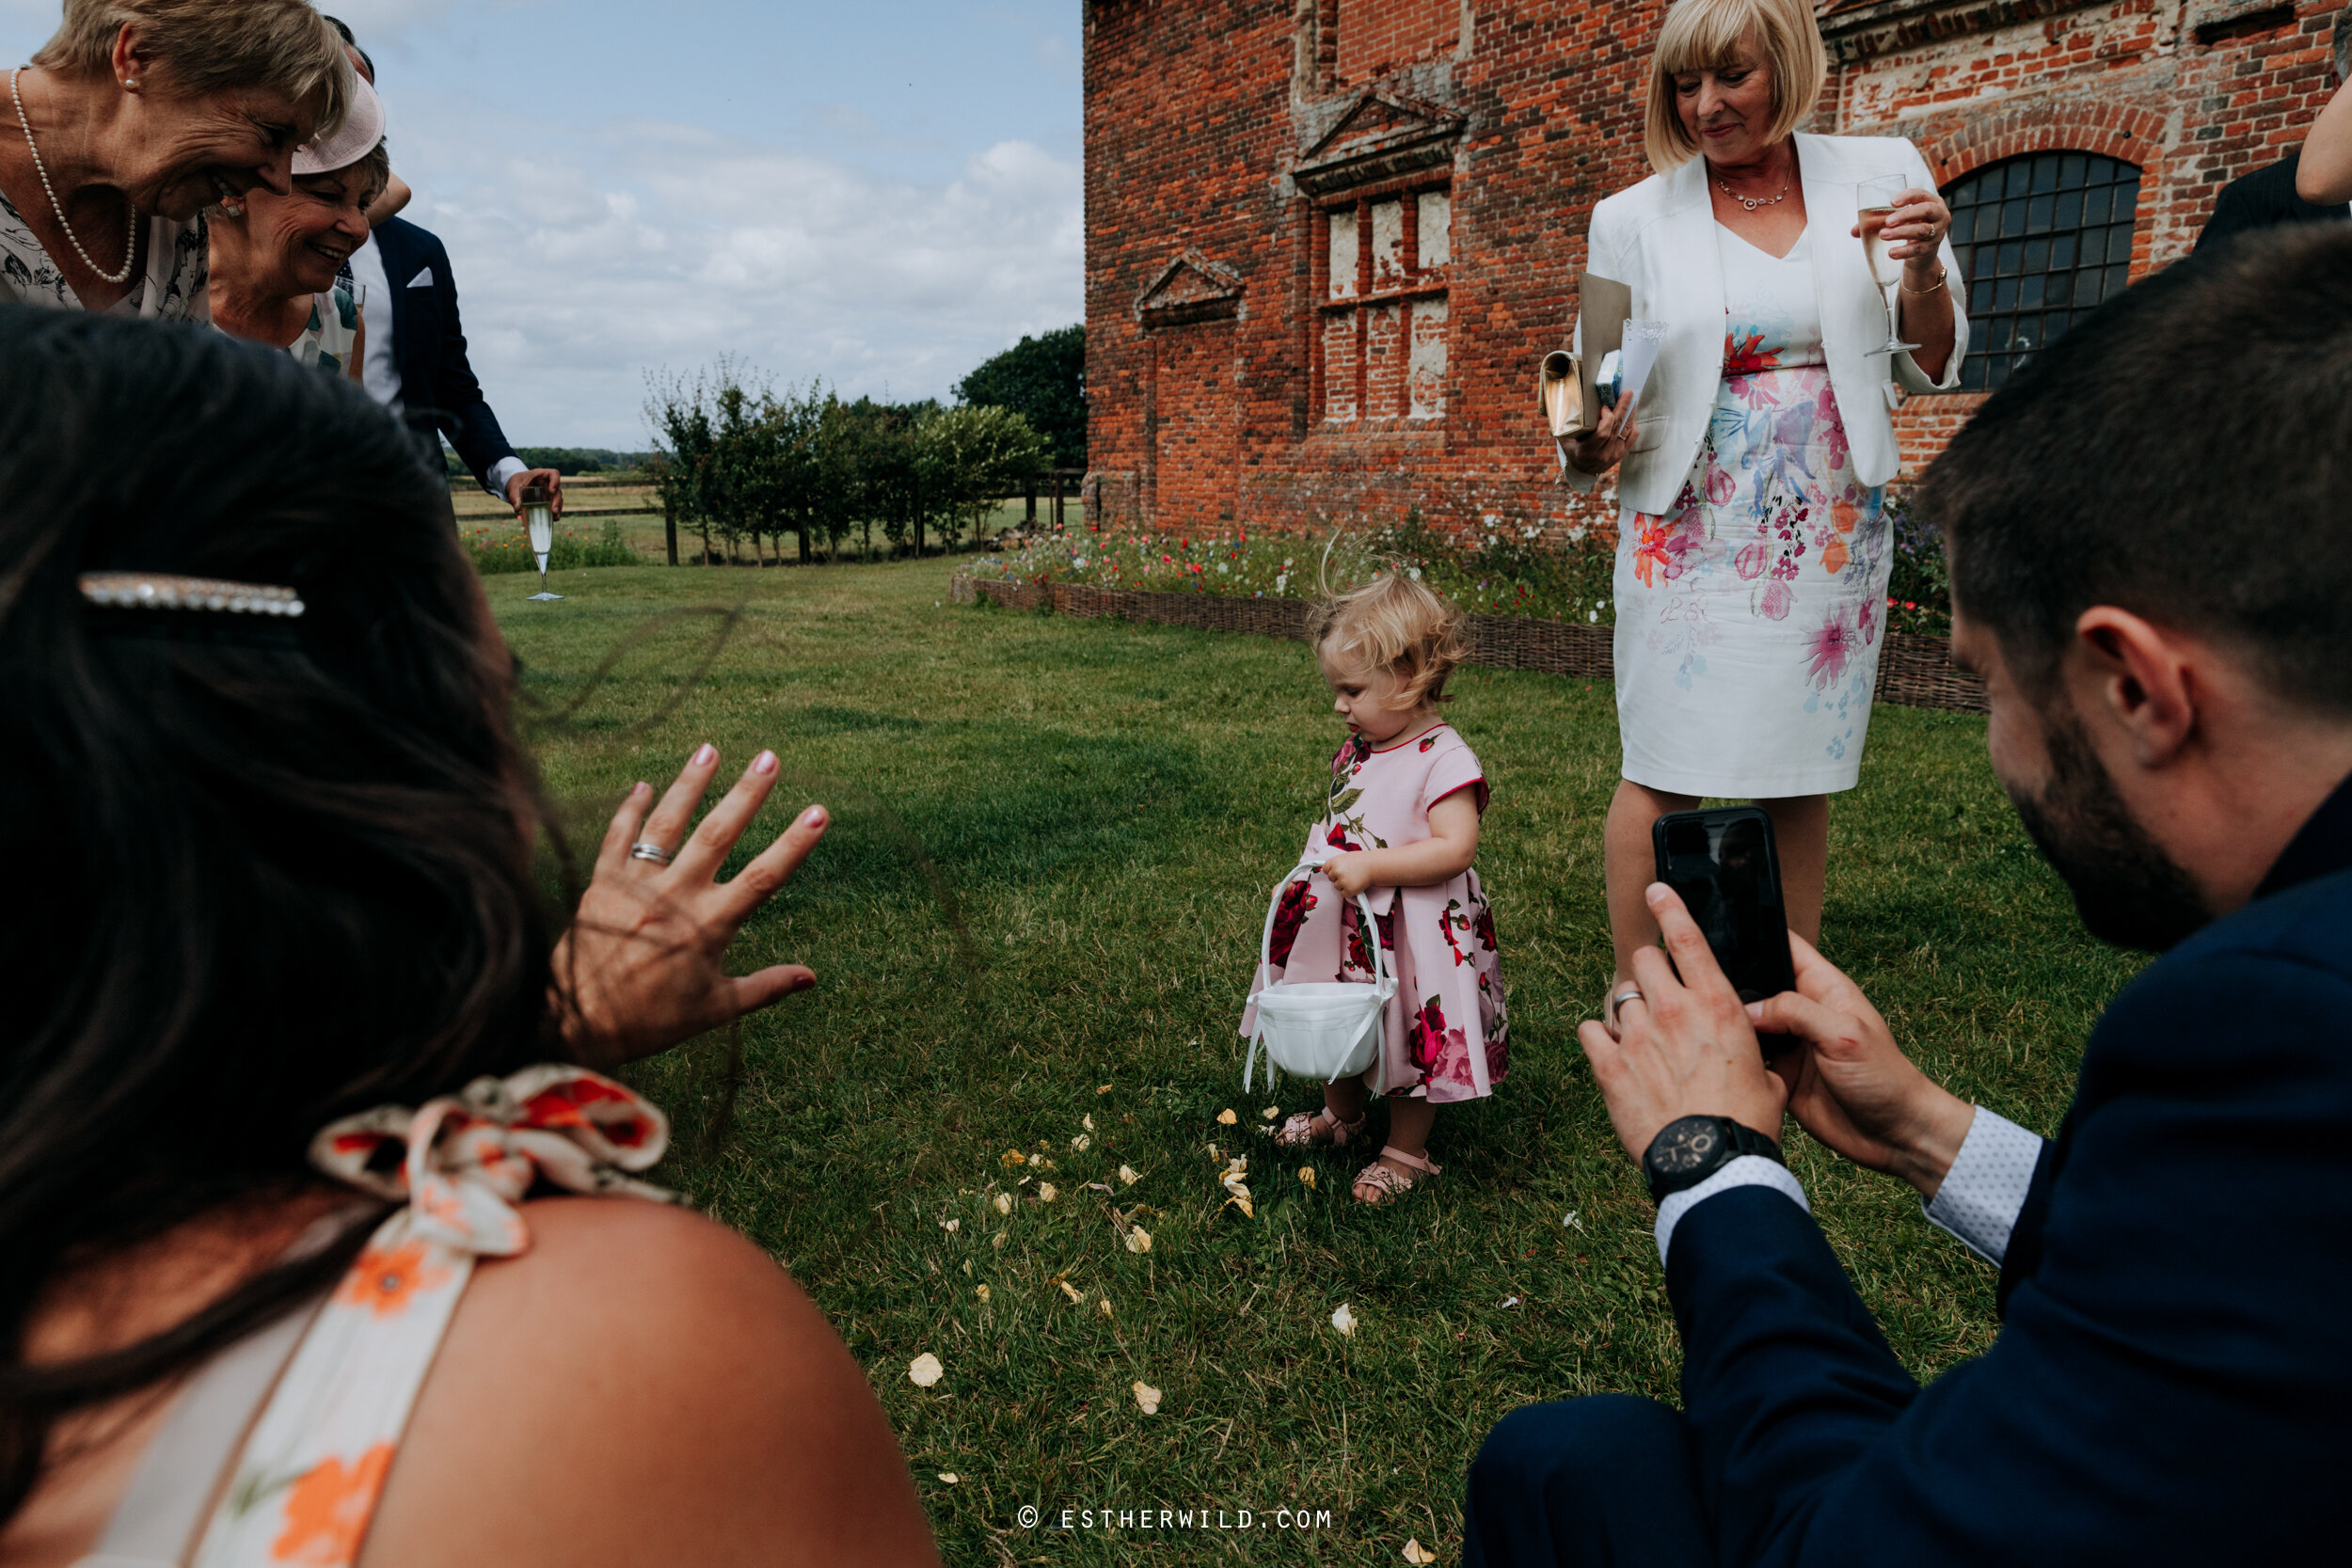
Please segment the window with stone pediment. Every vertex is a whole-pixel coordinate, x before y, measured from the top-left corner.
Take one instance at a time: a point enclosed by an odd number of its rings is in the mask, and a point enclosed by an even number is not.
[[[1425,422],[1443,419],[1446,409],[1453,230],[1450,184],[1440,183],[1331,204],[1323,210],[1319,415],[1325,426],[1361,426],[1372,421]]]

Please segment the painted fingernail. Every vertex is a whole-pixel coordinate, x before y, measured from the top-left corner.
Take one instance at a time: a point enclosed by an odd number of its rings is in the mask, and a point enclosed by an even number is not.
[[[777,767],[777,756],[771,751],[762,751],[753,761],[751,772],[763,776],[774,772]]]
[[[820,804],[809,806],[801,818],[801,825],[809,828],[822,827],[827,819],[826,808]]]
[[[691,765],[698,767],[708,766],[716,761],[718,754],[714,746],[706,741],[692,756]]]

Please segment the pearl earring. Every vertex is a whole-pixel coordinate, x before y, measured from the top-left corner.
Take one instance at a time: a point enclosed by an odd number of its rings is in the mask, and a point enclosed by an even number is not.
[[[122,85],[126,90],[136,90],[138,84],[136,79],[127,78],[123,80]]]

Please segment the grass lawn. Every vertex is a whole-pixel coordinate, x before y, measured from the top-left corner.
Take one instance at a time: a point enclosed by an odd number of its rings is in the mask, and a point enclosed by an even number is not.
[[[802,958],[821,986],[743,1026],[744,1072],[722,1139],[725,1042],[707,1039],[634,1070],[678,1126],[667,1179],[778,1256],[829,1313],[890,1413],[950,1563],[1214,1560],[1396,1563],[1408,1537],[1458,1561],[1461,1475],[1484,1430],[1518,1404],[1608,1389],[1676,1398],[1677,1352],[1639,1176],[1617,1148],[1574,1038],[1608,973],[1598,837],[1618,755],[1609,690],[1543,674],[1466,669],[1450,713],[1495,781],[1479,868],[1494,898],[1514,1017],[1513,1077],[1491,1101],[1439,1117],[1432,1148],[1446,1173],[1398,1208],[1362,1210],[1344,1192],[1361,1156],[1276,1160],[1260,1112],[1318,1104],[1311,1084],[1243,1097],[1235,1027],[1271,883],[1294,863],[1340,735],[1304,644],[946,605],[947,562],[799,571],[610,570],[559,575],[560,604],[527,603],[533,578],[486,579],[543,719],[538,748],[551,786],[577,808],[583,847],[633,778],[662,784],[706,736],[737,767],[773,745],[787,777],[754,835],[762,844],[811,799],[830,803],[837,824],[805,871],[738,943],[739,966]],[[1836,802],[1825,949],[1857,976],[1931,1071],[1958,1091],[2046,1132],[2065,1109],[2081,1038],[2135,964],[2089,942],[1987,769],[1980,718],[1883,706],[1859,787]],[[1838,1162],[1790,1128],[1790,1158],[1844,1262],[1908,1367],[1927,1378],[1990,1343],[1994,1274],[1924,1222],[1905,1189]],[[1248,1531],[1022,1528],[1021,1506],[1041,1509],[1252,1511]],[[1225,1206],[1218,1175],[1246,1154],[1257,1217]],[[671,700],[739,606],[726,643],[700,680]],[[946,1369],[929,1390],[907,1376],[924,1352]],[[1136,1382],[1164,1391],[1156,1416],[1138,1409]],[[628,638],[617,667],[591,691],[591,673]],[[1148,1253],[1122,1244],[1122,1221],[1151,1233]],[[1330,1323],[1343,1303],[1360,1325],[1345,1338]],[[1328,1525],[1282,1530],[1285,1507]]]

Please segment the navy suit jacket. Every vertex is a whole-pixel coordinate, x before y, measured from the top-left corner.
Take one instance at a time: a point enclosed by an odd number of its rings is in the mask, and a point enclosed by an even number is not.
[[[1918,1388],[1893,1355],[1810,1216],[1775,1190],[1746,1186],[1709,1197],[1680,1218],[1666,1274],[1685,1348],[1683,1387],[1701,1483],[1724,1564],[2200,1564],[2293,1560],[2321,1540],[2343,1551],[2345,1470],[2352,1458],[2352,781],[2299,833],[2249,906],[2208,927],[2143,972],[2111,1005],[2086,1046],[2074,1105],[2043,1153],[2003,1262],[2004,1327],[1991,1351]]]
[[[2231,182],[2221,190],[2208,222],[2199,235],[2195,248],[2241,233],[2292,223],[2338,222],[2352,217],[2352,207],[2343,203],[2321,206],[2302,199],[2295,189],[2300,148],[2278,162]]]
[[[403,408],[413,429],[436,429],[447,436],[462,461],[487,488],[487,471],[501,459],[515,455],[469,364],[448,252],[435,234],[395,216],[373,229],[390,288],[394,361],[400,380]],[[430,285],[409,286],[429,270]]]

